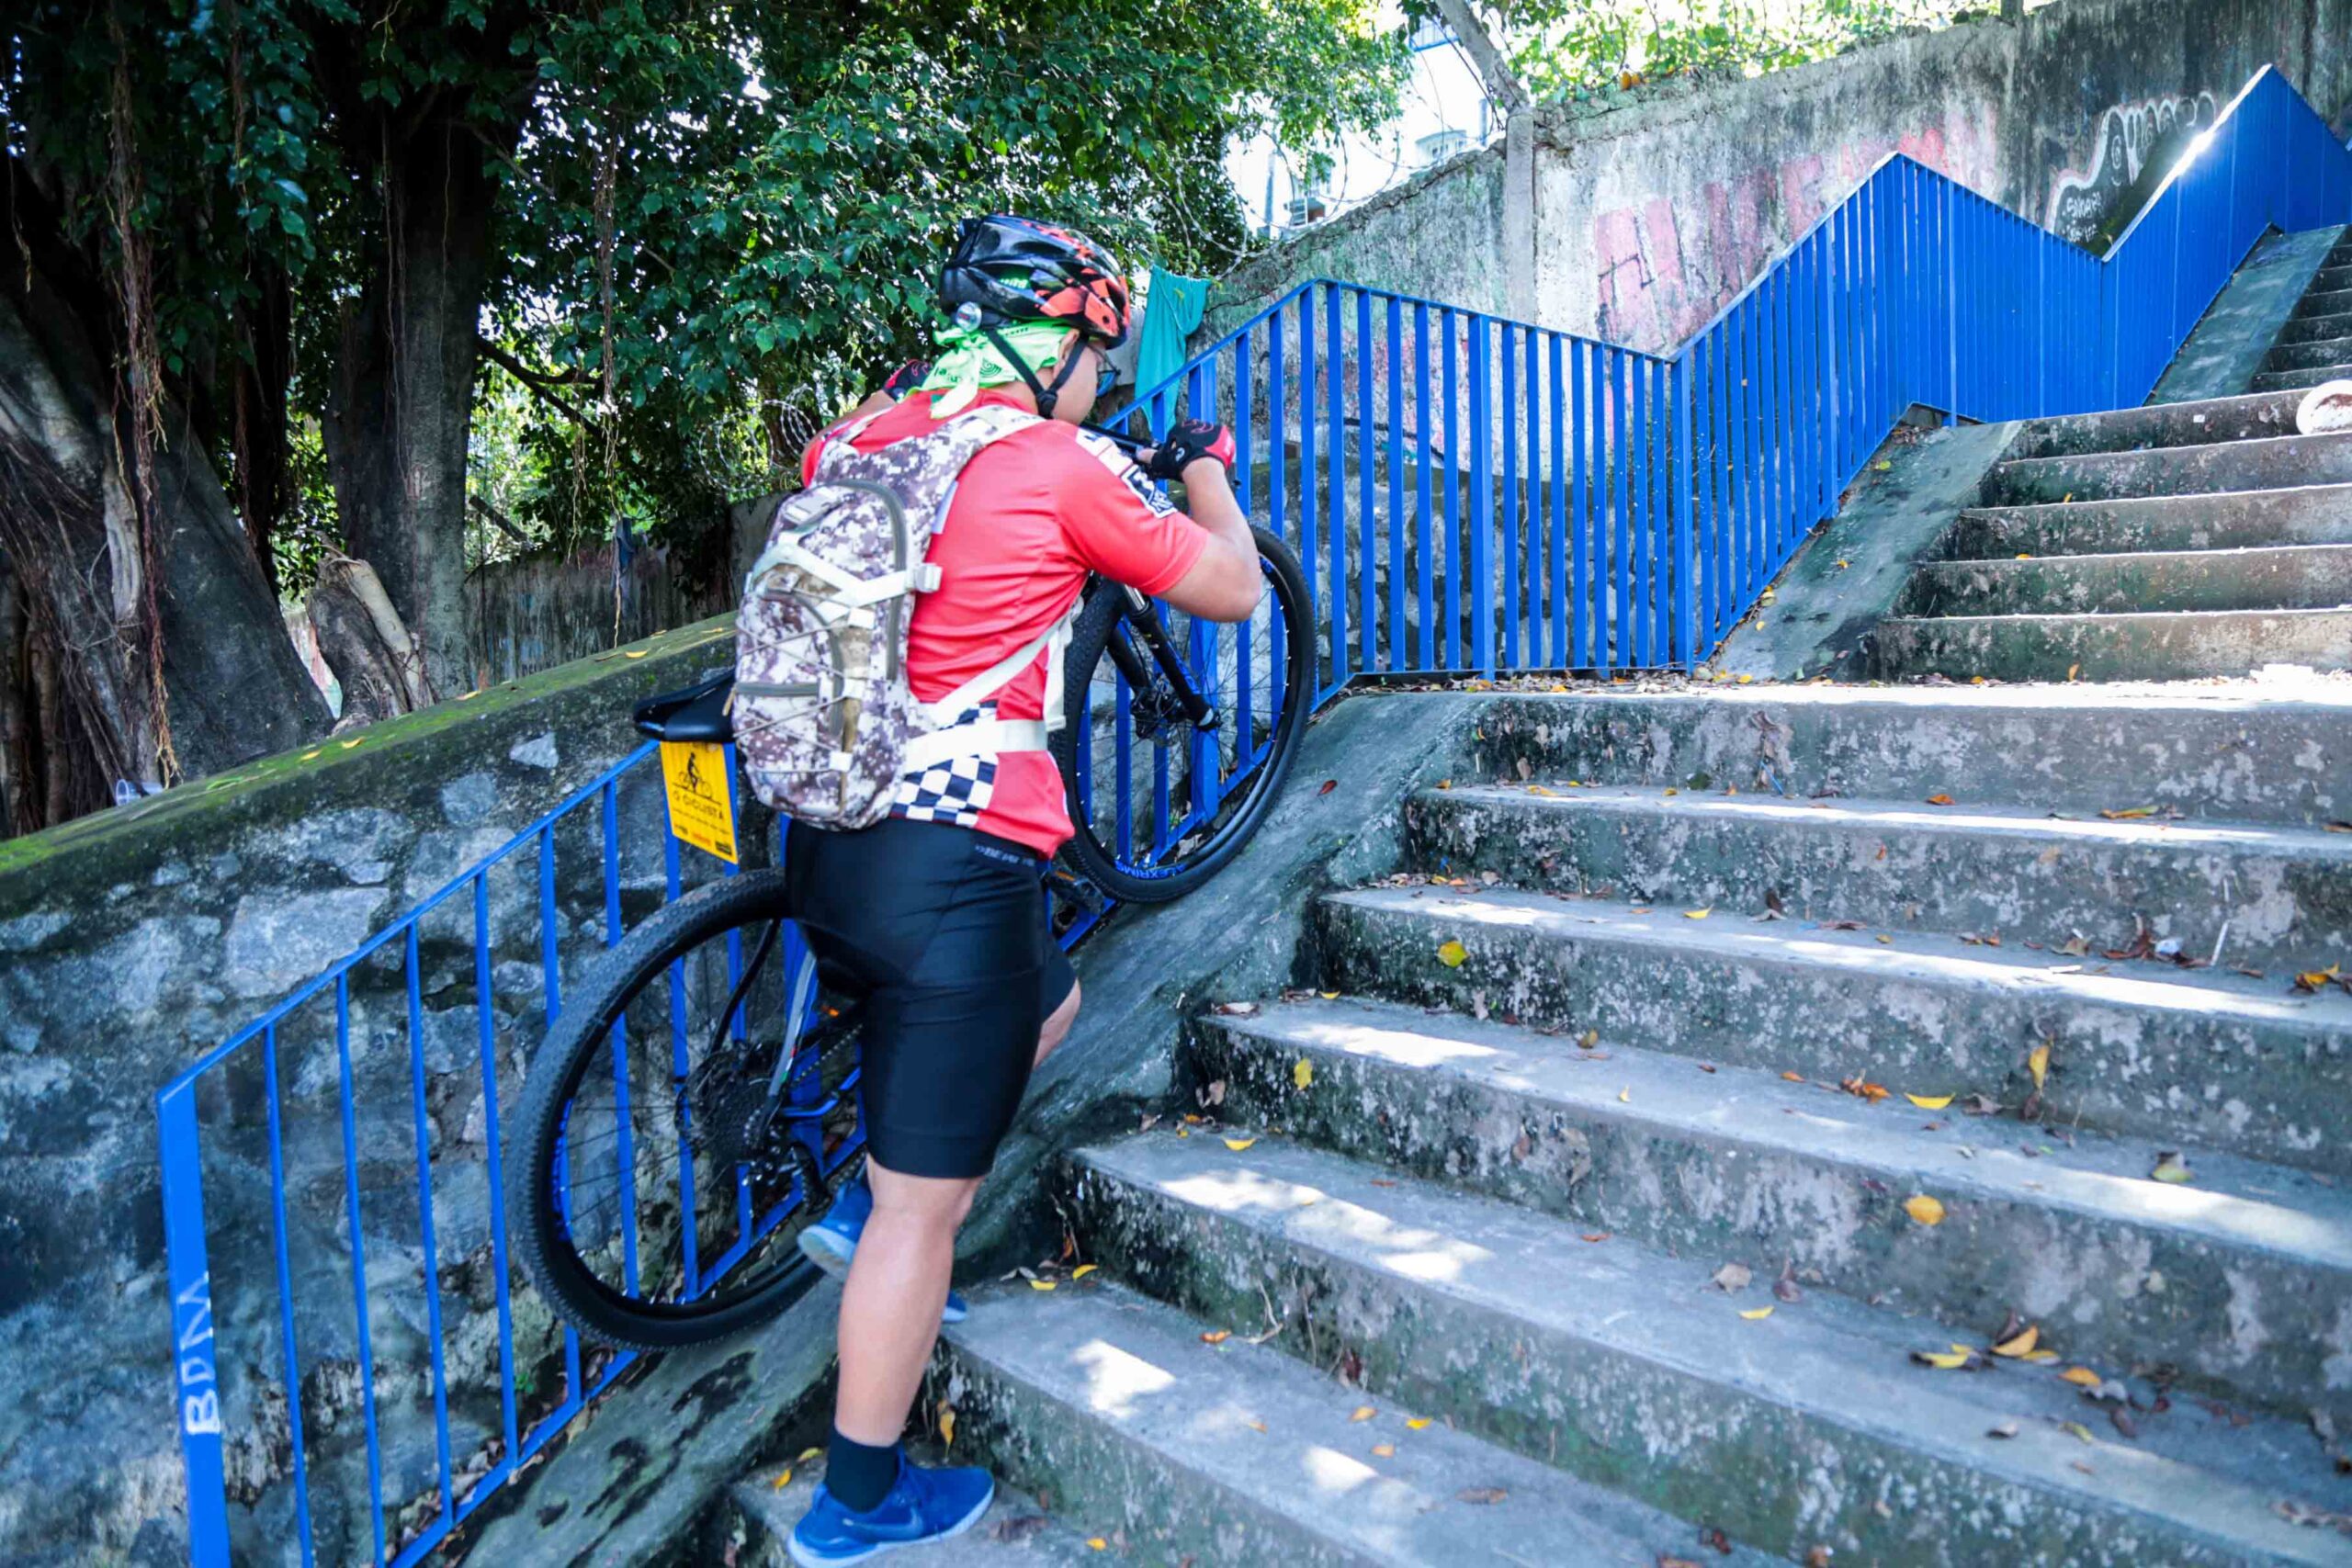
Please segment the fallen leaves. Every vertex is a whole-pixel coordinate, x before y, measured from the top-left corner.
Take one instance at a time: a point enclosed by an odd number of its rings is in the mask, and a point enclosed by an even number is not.
[[[1457,1499],[1464,1503],[1480,1506],[1493,1506],[1503,1502],[1508,1495],[1507,1490],[1499,1487],[1465,1487],[1456,1493]]]
[[[1910,1358],[1916,1362],[1939,1370],[1970,1370],[1982,1363],[1982,1358],[1974,1348],[1962,1344],[1954,1344],[1949,1352],[1913,1350]]]
[[[2293,989],[2296,993],[2312,994],[2324,991],[2331,984],[2338,987],[2352,995],[2352,975],[2344,974],[2339,964],[2331,964],[2324,969],[2298,973],[2294,977]]]
[[[2039,1338],[2039,1326],[2030,1325],[2014,1337],[1994,1345],[1992,1348],[1995,1355],[2013,1359],[2021,1359],[2030,1355],[2036,1348]]]
[[[1874,1104],[1890,1097],[1891,1091],[1882,1085],[1867,1081],[1859,1076],[1840,1080],[1839,1088],[1847,1093]]]
[[[1468,955],[1464,945],[1458,939],[1449,939],[1436,949],[1439,961],[1449,968],[1458,968],[1465,962]]]
[[[953,1447],[957,1412],[952,1404],[944,1400],[937,1406],[936,1422],[944,1447]]]
[[[1684,918],[1689,919],[1699,920],[1707,919],[1713,913],[1712,907],[1684,911]]]
[[[1393,1458],[1395,1454],[1395,1445],[1388,1443],[1381,1443],[1374,1446],[1371,1451],[1375,1457],[1387,1458]]]
[[[1726,1293],[1736,1292],[1747,1287],[1752,1282],[1752,1272],[1747,1267],[1736,1262],[1725,1263],[1712,1278],[1711,1283]]]
[[[1313,1066],[1309,1060],[1301,1057],[1295,1065],[1291,1076],[1295,1088],[1303,1090],[1310,1087],[1314,1080]]]
[[[1926,797],[1926,803],[1935,806],[1945,807],[1954,804],[1952,796],[1946,793],[1939,793]]]
[[[2047,1042],[2034,1047],[2028,1057],[2028,1065],[2037,1093],[2043,1089],[2050,1062],[2051,1047]]]
[[[1260,1007],[1255,1001],[1220,1001],[1213,1007],[1212,1012],[1227,1016],[1249,1016],[1256,1013]]]
[[[2162,808],[2153,804],[2135,807],[2118,808],[2102,808],[2098,813],[2100,818],[2109,820],[2126,820],[2143,819],[2156,816]]]
[[[1376,1407],[1367,1404],[1357,1407],[1351,1414],[1350,1419],[1353,1424],[1371,1420],[1377,1413]]]
[[[1218,1329],[1202,1332],[1199,1337],[1201,1342],[1213,1346],[1223,1343],[1231,1337],[1231,1331],[1227,1329]]]
[[[1905,1212],[1917,1224],[1930,1227],[1939,1224],[1947,1215],[1945,1206],[1936,1198],[1927,1195],[1915,1195],[1904,1203]]]
[[[2076,1365],[2068,1369],[2060,1375],[2063,1381],[2086,1388],[2098,1388],[2106,1382],[2096,1371]]]
[[[1082,1279],[1098,1269],[1098,1264],[1088,1263],[1080,1265],[1072,1270],[1070,1277],[1073,1281]]]
[[[1951,1105],[1954,1097],[1949,1094],[1939,1096],[1923,1096],[1906,1093],[1905,1098],[1915,1106],[1920,1109],[1931,1111],[1942,1110]]]
[[[1237,1138],[1228,1137],[1222,1140],[1228,1150],[1238,1153],[1245,1151],[1253,1145],[1257,1139],[1253,1137]]]
[[[1328,795],[1336,789],[1338,782],[1336,778],[1324,781],[1317,790],[1318,796]]]
[[[1408,1417],[1405,1423],[1408,1429],[1417,1431],[1427,1428],[1431,1423],[1432,1418],[1427,1417]]]
[[[2153,1179],[2172,1184],[2185,1184],[2193,1180],[2193,1174],[2177,1151],[2160,1151],[2156,1165],[2152,1173]]]
[[[1740,1311],[1739,1314],[1744,1320],[1759,1321],[1771,1316],[1775,1309],[1770,1304],[1757,1308]]]

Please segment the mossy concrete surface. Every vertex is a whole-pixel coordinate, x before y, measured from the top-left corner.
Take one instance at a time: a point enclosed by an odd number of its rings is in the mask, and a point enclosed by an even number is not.
[[[2030,682],[2184,681],[2249,674],[2277,664],[2330,671],[2352,668],[2352,610],[2289,609],[2156,612],[2097,615],[2052,614],[1888,618],[1873,630],[1873,668],[1884,674],[1939,673],[1950,678]]]
[[[2352,1540],[2282,1520],[2267,1483],[2231,1472],[2300,1441],[2285,1425],[2210,1416],[2168,1427],[2165,1450],[2063,1431],[2083,1405],[2068,1384],[2021,1368],[1969,1377],[1911,1363],[1911,1348],[1947,1349],[1946,1325],[1873,1311],[1824,1291],[1777,1303],[1759,1287],[1731,1296],[1708,1285],[1721,1258],[1678,1258],[1545,1215],[1269,1135],[1237,1152],[1220,1139],[1156,1131],[1078,1155],[1071,1201],[1104,1264],[1206,1323],[1255,1332],[1272,1307],[1283,1346],[1322,1362],[1349,1359],[1373,1403],[1395,1402],[1792,1560],[1826,1544],[1843,1561],[1963,1565],[2352,1562]],[[2298,1480],[2323,1497],[2346,1489],[2307,1448]]]
[[[1318,1370],[1250,1340],[1252,1328],[1219,1335],[1177,1310],[1088,1279],[1040,1302],[1027,1289],[977,1299],[971,1319],[950,1330],[941,1356],[948,1401],[1011,1480],[1051,1488],[1058,1512],[1132,1562],[1331,1564],[1472,1562],[1649,1564],[1699,1548],[1693,1527],[1538,1462],[1432,1424],[1407,1425],[1427,1412],[1379,1407]],[[1734,1548],[1710,1559],[1760,1568],[1768,1557]],[[1240,1323],[1263,1327],[1258,1309]]]
[[[2222,1150],[2343,1178],[2352,1177],[2343,1109],[2352,1103],[2352,998],[2292,993],[2282,977],[2203,970],[2188,975],[2158,959],[2126,964],[2004,940],[2000,947],[1944,933],[1835,929],[1824,922],[1726,908],[1695,923],[1683,911],[1498,888],[1468,890],[1432,886],[1368,888],[1329,895],[1319,905],[1317,935],[1324,985],[1458,1012],[1512,1016],[1527,1026],[1673,1052],[1724,1066],[1747,1066],[1830,1085],[1863,1077],[1894,1090],[2013,1110],[2037,1096],[2030,1055],[2048,1050],[2038,1104],[2050,1124]],[[1464,962],[1449,966],[1437,956],[1446,942],[1461,943]]]
[[[2069,819],[1968,805],[1839,799],[1807,801],[1614,786],[1566,789],[1500,785],[1422,791],[1408,807],[1408,851],[1417,868],[1456,877],[1490,874],[1517,886],[1752,914],[1775,905],[1798,919],[1854,919],[1885,930],[1923,929],[2037,940],[2054,949],[2079,933],[2099,950],[2129,949],[2142,931],[2190,954],[2272,968],[2317,965],[2352,947],[2352,834],[2243,825]]]
[[[1203,1022],[1203,1060],[1243,1125],[1273,1125],[1317,1145],[1451,1182],[1681,1257],[1720,1257],[1768,1273],[1785,1269],[1846,1296],[1961,1325],[1999,1325],[2010,1306],[2063,1327],[2066,1355],[2095,1365],[2172,1364],[2184,1389],[2260,1401],[2289,1420],[2314,1407],[2352,1414],[2352,1392],[2334,1389],[2352,1354],[2352,1203],[2324,1178],[2201,1154],[2193,1192],[2144,1179],[2162,1158],[2156,1143],[2090,1133],[1996,1145],[1973,1118],[1921,1116],[1842,1090],[1835,1078],[1790,1083],[1778,1069],[1668,1054],[1612,1032],[1595,1049],[1492,1016],[1515,999],[1504,990],[1476,1016],[1432,1021],[1408,1006],[1307,998]],[[1912,1222],[1903,1202],[1925,1192],[1947,1211],[1934,1227]],[[1434,952],[1398,953],[1396,963],[1436,964]]]
[[[2215,550],[2302,544],[2352,543],[2352,484],[2191,496],[2167,496],[2075,502],[2012,508],[1971,508],[1945,537],[1943,554],[1956,560],[2109,554],[2138,550]]]
[[[2330,608],[2352,603],[2352,544],[2316,544],[2236,549],[2148,550],[2104,555],[2064,555],[2050,559],[1954,560],[1928,563],[1915,580],[1901,606],[1906,615],[1967,616]]]

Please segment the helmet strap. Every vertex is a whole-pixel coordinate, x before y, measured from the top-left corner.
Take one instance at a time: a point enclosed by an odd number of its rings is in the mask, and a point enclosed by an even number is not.
[[[1080,355],[1066,352],[1060,358],[1051,384],[1042,383],[1022,355],[1016,354],[993,325],[982,325],[980,331],[1018,374],[1033,394],[1040,417],[1051,420],[1061,389],[1073,373]]]

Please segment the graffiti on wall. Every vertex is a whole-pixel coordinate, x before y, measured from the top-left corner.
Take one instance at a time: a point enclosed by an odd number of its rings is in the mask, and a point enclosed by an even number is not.
[[[2205,130],[2216,122],[2218,104],[2211,91],[2193,96],[2163,96],[2109,107],[2099,118],[2096,137],[2085,166],[2062,170],[2053,176],[2045,225],[2052,231],[2079,243],[2092,240],[2119,197],[2139,177],[2157,147],[2177,131]]]
[[[1826,153],[1807,152],[1704,185],[1699,211],[1678,218],[1674,200],[1660,195],[1595,217],[1592,261],[1597,272],[1596,329],[1607,340],[1654,352],[1670,352],[1763,270],[1774,253],[1802,234],[1864,179],[1884,156],[1897,152],[1967,183],[1980,183],[1993,168],[1994,137],[1989,122],[1921,128],[1892,141],[1864,137]]]

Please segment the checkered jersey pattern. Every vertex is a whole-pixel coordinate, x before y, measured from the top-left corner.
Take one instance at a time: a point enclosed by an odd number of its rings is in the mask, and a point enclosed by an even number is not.
[[[997,755],[991,751],[955,758],[902,775],[897,785],[889,815],[916,821],[946,823],[974,829],[993,795],[998,766]],[[959,715],[951,728],[994,719],[998,706],[991,699]]]

